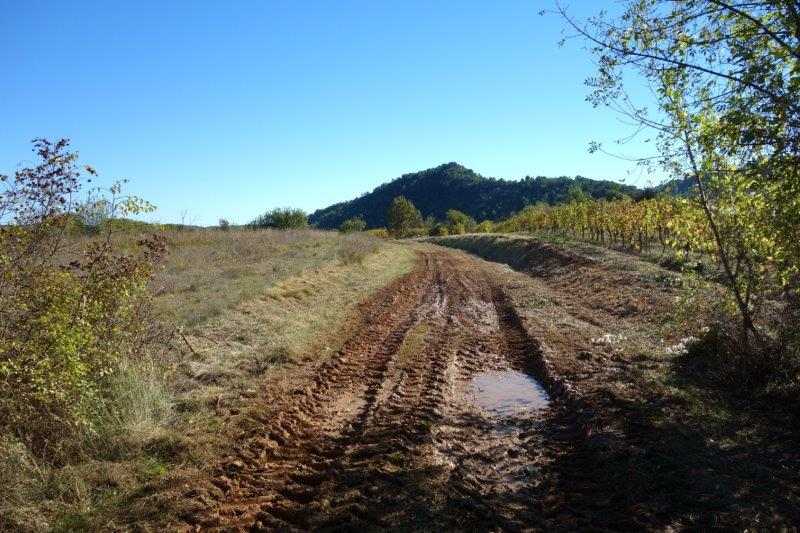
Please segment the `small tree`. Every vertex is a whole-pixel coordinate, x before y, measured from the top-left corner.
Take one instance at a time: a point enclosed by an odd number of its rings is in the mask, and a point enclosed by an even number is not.
[[[223,231],[228,231],[230,228],[230,223],[227,219],[223,218],[220,218],[218,224],[219,229]]]
[[[713,253],[723,270],[723,278],[739,317],[742,343],[746,348],[753,338],[764,348],[764,332],[755,322],[775,288],[782,290],[786,301],[796,301],[797,280],[800,275],[800,131],[800,109],[798,63],[800,59],[800,14],[796,1],[754,0],[746,3],[717,0],[624,0],[610,17],[606,11],[584,23],[574,20],[561,5],[558,9],[571,26],[586,41],[597,60],[597,75],[587,80],[594,105],[606,105],[622,113],[635,125],[636,133],[650,132],[658,153],[641,156],[640,164],[659,163],[676,178],[692,177],[697,193],[684,202],[700,211],[704,220],[676,220],[673,229],[677,249]],[[630,80],[646,81],[656,99],[656,107],[640,105],[625,89]],[[593,143],[591,150],[602,150],[599,144]]]
[[[402,196],[398,196],[393,201],[388,211],[387,216],[388,228],[391,234],[396,237],[401,237],[409,234],[415,229],[423,226],[423,218],[419,210],[408,200]]]
[[[358,217],[354,217],[346,220],[339,226],[339,231],[343,233],[347,233],[360,232],[365,230],[367,226],[366,222],[362,218]]]

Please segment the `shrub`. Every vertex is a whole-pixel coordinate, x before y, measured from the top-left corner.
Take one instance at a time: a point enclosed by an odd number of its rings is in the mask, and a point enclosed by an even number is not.
[[[466,233],[467,233],[466,227],[461,223],[457,223],[455,224],[449,225],[448,229],[451,234],[456,235],[460,235]]]
[[[362,218],[358,217],[354,217],[343,221],[338,230],[343,233],[347,233],[360,232],[365,230],[367,226],[366,222]]]
[[[450,233],[446,224],[438,223],[431,228],[430,235],[433,236],[446,236],[450,234]]]
[[[450,234],[461,234],[473,231],[476,224],[473,218],[460,211],[453,209],[449,209],[446,214],[448,229]]]
[[[791,395],[796,395],[798,387],[797,377],[800,372],[800,360],[786,346],[776,342],[757,352],[742,339],[741,331],[732,315],[712,325],[700,339],[690,344],[685,355],[678,360],[679,366],[691,380],[719,389],[732,396],[750,399],[758,398],[779,390],[792,391]]]
[[[492,221],[486,220],[477,225],[474,232],[481,233],[490,233],[494,231],[494,224]]]
[[[0,195],[0,213],[10,214],[9,224],[0,227],[0,432],[16,435],[38,455],[55,459],[76,442],[68,436],[93,431],[93,420],[109,391],[107,385],[122,361],[142,356],[143,346],[150,332],[148,283],[164,251],[164,240],[157,235],[141,238],[135,251],[125,253],[115,250],[109,233],[104,239],[92,239],[80,255],[68,264],[61,263],[66,255],[65,228],[80,207],[73,199],[79,192],[83,173],[78,169],[76,153],[68,151],[68,141],[50,142],[39,138],[34,144],[38,165],[17,170],[13,178],[1,177],[6,186]],[[151,208],[136,197],[121,197],[121,184],[114,184],[107,202],[115,207],[112,215],[134,214]]]
[[[218,222],[218,226],[220,230],[224,231],[228,231],[230,228],[230,223],[227,219],[223,218],[220,218]]]
[[[404,230],[402,234],[398,235],[398,237],[405,238],[425,237],[429,235],[429,231],[427,227],[421,226],[419,227],[414,227]]]
[[[102,233],[106,234],[115,233],[135,233],[151,232],[154,230],[154,226],[145,222],[117,217],[106,219],[96,233]]]
[[[288,208],[276,208],[265,213],[250,222],[249,226],[253,228],[295,229],[302,229],[308,227],[308,218],[306,213],[302,209]]]

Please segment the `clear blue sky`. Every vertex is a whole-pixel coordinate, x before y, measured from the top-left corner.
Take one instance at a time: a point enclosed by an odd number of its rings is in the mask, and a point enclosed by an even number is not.
[[[558,48],[563,23],[556,15],[538,16],[538,11],[553,5],[551,0],[519,2],[343,1],[128,2],[24,1],[0,0],[0,172],[7,173],[30,156],[29,140],[38,136],[71,138],[83,161],[95,165],[104,179],[131,178],[130,190],[159,206],[155,219],[175,222],[185,211],[194,223],[213,224],[221,216],[243,223],[270,206],[295,206],[310,210],[351,198],[401,174],[456,160],[484,175],[515,179],[527,175],[582,175],[645,184],[650,180],[622,160],[586,153],[589,140],[612,140],[628,131],[611,111],[591,108],[583,82],[594,64],[577,41]],[[573,12],[585,15],[602,7],[600,2],[574,1]]]

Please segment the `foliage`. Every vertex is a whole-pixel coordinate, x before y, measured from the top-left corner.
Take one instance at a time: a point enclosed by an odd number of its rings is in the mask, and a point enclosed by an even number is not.
[[[220,230],[225,231],[231,230],[230,229],[230,223],[227,219],[223,218],[220,218],[218,222],[218,226]]]
[[[455,235],[458,234],[468,233],[473,231],[476,225],[476,223],[474,219],[468,215],[460,211],[453,209],[449,209],[446,214],[447,225],[449,234]]]
[[[358,217],[354,217],[343,221],[338,230],[343,233],[347,233],[360,232],[366,230],[366,222],[362,218]]]
[[[250,228],[272,228],[284,230],[289,229],[300,229],[308,227],[309,223],[307,214],[302,209],[288,208],[275,208],[261,215],[249,223]]]
[[[392,202],[387,213],[388,228],[391,235],[397,237],[405,237],[410,236],[419,228],[424,227],[423,219],[419,210],[408,200],[404,197],[398,196]]]
[[[33,142],[38,164],[17,170],[12,178],[2,176],[5,188],[0,195],[0,214],[5,216],[7,224],[0,229],[0,431],[15,435],[38,454],[53,457],[62,452],[70,434],[92,430],[93,417],[108,391],[107,383],[124,359],[139,357],[149,326],[147,318],[148,297],[147,284],[164,251],[163,241],[156,235],[139,239],[136,251],[124,253],[114,249],[109,234],[91,241],[76,259],[67,264],[61,263],[66,251],[66,229],[77,213],[87,212],[76,199],[84,176],[77,164],[77,153],[68,151],[69,141],[52,142],[38,138]],[[150,205],[135,197],[122,196],[119,182],[102,201],[107,214],[118,217],[150,210]],[[102,200],[89,197],[94,207]],[[91,166],[84,171],[94,175]]]
[[[567,192],[567,199],[569,203],[580,203],[585,202],[591,199],[591,196],[585,192],[583,188],[578,184],[572,184],[569,188]]]
[[[692,216],[675,218],[671,227],[678,240],[688,246],[714,253],[723,271],[730,298],[740,317],[740,340],[746,347],[753,338],[762,350],[768,343],[753,320],[778,288],[786,301],[792,301],[800,266],[800,140],[800,33],[798,26],[800,11],[795,1],[769,0],[737,3],[720,0],[626,0],[617,17],[599,16],[581,26],[560,9],[576,31],[586,38],[598,59],[598,73],[588,81],[593,90],[591,98],[595,104],[610,106],[621,111],[641,129],[653,132],[658,155],[641,159],[644,163],[657,162],[678,178],[692,177],[698,193],[686,202]],[[657,97],[657,113],[634,104],[625,89],[625,73],[633,71],[648,83]]]
[[[447,209],[456,209],[477,220],[498,220],[509,216],[527,205],[539,202],[554,204],[566,201],[569,188],[577,183],[588,194],[595,198],[613,198],[622,193],[635,198],[644,193],[637,188],[608,181],[599,181],[578,176],[574,178],[564,177],[555,178],[529,177],[516,181],[484,177],[456,163],[448,163],[428,170],[404,175],[380,186],[356,199],[333,205],[310,214],[310,222],[320,228],[336,229],[343,221],[356,216],[362,217],[369,228],[387,226],[386,214],[394,198],[401,195],[413,202],[426,216],[430,216],[439,221],[445,220]]]
[[[777,344],[753,357],[752,350],[738,341],[737,331],[723,331],[727,327],[731,327],[725,322],[716,322],[697,340],[689,344],[686,353],[678,362],[682,370],[694,380],[708,386],[722,390],[733,396],[749,400],[768,395],[776,388],[784,387],[788,384],[796,383],[796,377],[800,371],[800,360],[796,357],[791,356],[786,347]],[[790,387],[792,391],[796,394],[796,387]]]
[[[477,225],[475,228],[475,233],[490,233],[494,231],[495,224],[492,221],[486,220]]]
[[[436,223],[430,230],[430,236],[448,236],[450,233],[447,225],[442,223]]]

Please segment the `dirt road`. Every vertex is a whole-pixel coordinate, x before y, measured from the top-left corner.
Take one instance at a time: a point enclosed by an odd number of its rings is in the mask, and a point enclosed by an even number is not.
[[[525,383],[533,373],[538,348],[521,327],[516,313],[488,271],[464,255],[425,249],[416,269],[359,306],[360,317],[339,353],[264,402],[263,409],[236,445],[236,453],[223,461],[204,496],[203,510],[187,518],[187,530],[220,531],[414,529],[525,529],[533,520],[532,496],[538,481],[539,427],[546,402],[535,383]],[[498,398],[495,394],[528,386],[520,398]],[[492,389],[496,380],[511,380],[503,387]]]

